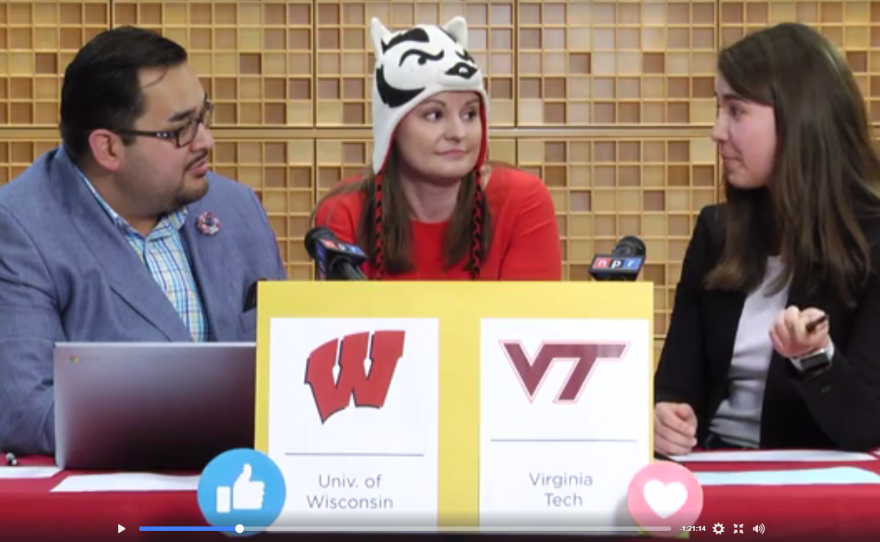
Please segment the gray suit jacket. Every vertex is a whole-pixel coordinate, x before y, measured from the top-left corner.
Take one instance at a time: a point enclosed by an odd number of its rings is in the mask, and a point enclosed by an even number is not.
[[[142,342],[193,341],[187,327],[148,270],[79,177],[65,150],[58,148],[42,156],[17,179],[0,188],[0,447],[7,452],[48,454],[54,452],[53,344],[62,341],[99,342],[137,341]],[[256,310],[244,311],[247,292],[258,279],[285,280],[286,274],[273,232],[255,192],[243,185],[209,173],[210,189],[204,198],[190,206],[187,222],[181,230],[210,326],[210,341],[255,341]],[[198,216],[211,211],[220,221],[220,230],[214,235],[204,235],[195,228]]]

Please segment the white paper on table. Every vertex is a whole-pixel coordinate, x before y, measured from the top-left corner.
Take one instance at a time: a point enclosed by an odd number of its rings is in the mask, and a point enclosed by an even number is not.
[[[269,455],[278,465],[284,477],[287,490],[284,508],[274,524],[305,531],[330,525],[335,528],[418,527],[438,524],[439,449],[439,320],[431,318],[273,318],[270,325],[269,416]],[[333,345],[334,356],[340,356],[344,345],[354,337],[370,333],[370,344],[376,339],[375,333],[404,331],[402,355],[398,358],[383,406],[358,406],[355,400],[359,394],[352,388],[348,406],[323,420],[312,387],[307,384],[308,364],[322,345]],[[360,357],[372,363],[376,352],[369,345]],[[344,505],[354,502],[371,504],[349,509]]]
[[[877,461],[878,457],[874,455],[863,453],[834,451],[830,450],[780,450],[776,451],[760,450],[748,450],[742,451],[696,452],[690,454],[671,456],[675,461],[686,462],[840,462]]]
[[[198,489],[199,476],[187,476],[165,475],[146,473],[114,473],[112,474],[78,475],[68,476],[50,491],[55,492],[127,492],[150,491],[194,491]]]
[[[702,486],[727,486],[772,485],[776,486],[801,485],[847,485],[880,484],[880,475],[864,469],[853,467],[834,467],[832,468],[765,471],[731,472],[698,472],[694,473]]]
[[[0,468],[0,479],[28,479],[49,478],[60,472],[61,468],[54,466],[5,466]]]
[[[595,319],[482,318],[481,323],[479,518],[481,530],[552,526],[569,528],[602,526],[635,527],[627,506],[627,489],[634,476],[650,462],[651,369],[649,320]],[[535,368],[545,346],[562,345],[569,347],[567,357],[551,357],[543,375],[525,384],[525,376],[516,368],[512,355]],[[573,346],[623,347],[616,356],[606,351],[603,358],[594,357],[585,373],[580,371],[590,349],[579,355]],[[574,398],[568,385],[574,384]]]

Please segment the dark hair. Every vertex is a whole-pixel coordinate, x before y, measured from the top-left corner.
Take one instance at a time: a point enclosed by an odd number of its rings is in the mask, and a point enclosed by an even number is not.
[[[66,69],[61,94],[61,112],[60,131],[65,148],[77,164],[89,149],[88,139],[91,132],[96,129],[122,130],[130,129],[143,112],[144,106],[138,71],[147,68],[168,68],[180,65],[187,60],[187,52],[180,45],[149,30],[127,26],[109,30],[98,35],[87,43],[78,53]],[[131,136],[123,136],[124,144],[131,144]]]
[[[312,214],[312,222],[319,208],[333,197],[347,193],[360,192],[365,196],[357,235],[357,243],[366,253],[379,279],[386,274],[397,274],[413,270],[410,258],[411,239],[410,230],[410,207],[399,181],[399,154],[392,144],[385,168],[380,175],[373,174],[372,170],[368,171],[360,181],[340,184],[323,197],[316,206]],[[444,266],[448,269],[460,264],[467,257],[466,267],[472,279],[478,278],[481,266],[489,251],[492,235],[490,211],[482,186],[481,172],[473,171],[461,181],[456,204],[443,243]]]
[[[726,183],[726,204],[723,218],[725,240],[720,260],[705,280],[709,288],[751,291],[763,281],[768,255],[779,254],[785,269],[774,288],[779,291],[790,278],[793,289],[809,289],[827,281],[844,302],[851,305],[871,275],[870,248],[861,228],[860,219],[880,213],[880,163],[874,149],[864,100],[845,60],[830,42],[816,31],[802,24],[785,23],[753,33],[720,52],[718,70],[733,90],[745,100],[773,107],[777,142],[771,178],[765,189],[743,190]]]

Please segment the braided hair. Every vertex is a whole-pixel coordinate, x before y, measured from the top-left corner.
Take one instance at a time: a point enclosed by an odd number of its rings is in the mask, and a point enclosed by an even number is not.
[[[374,179],[373,214],[373,252],[372,256],[376,279],[380,280],[384,278],[385,270],[383,254],[383,233],[382,226],[383,222],[382,203],[382,180],[383,176],[380,172]]]
[[[475,185],[471,227],[472,231],[471,236],[471,245],[469,262],[468,267],[472,281],[479,278],[484,254],[482,248],[483,247],[482,238],[483,221],[485,201],[484,193],[482,185],[482,178],[479,172],[475,176],[474,183]]]

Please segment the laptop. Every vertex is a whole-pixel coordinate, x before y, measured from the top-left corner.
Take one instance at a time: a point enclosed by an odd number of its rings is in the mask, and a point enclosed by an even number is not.
[[[54,373],[56,460],[58,466],[67,469],[162,470],[202,470],[214,457],[229,449],[255,447],[255,393],[256,349],[254,343],[129,343],[56,343],[54,351]]]

